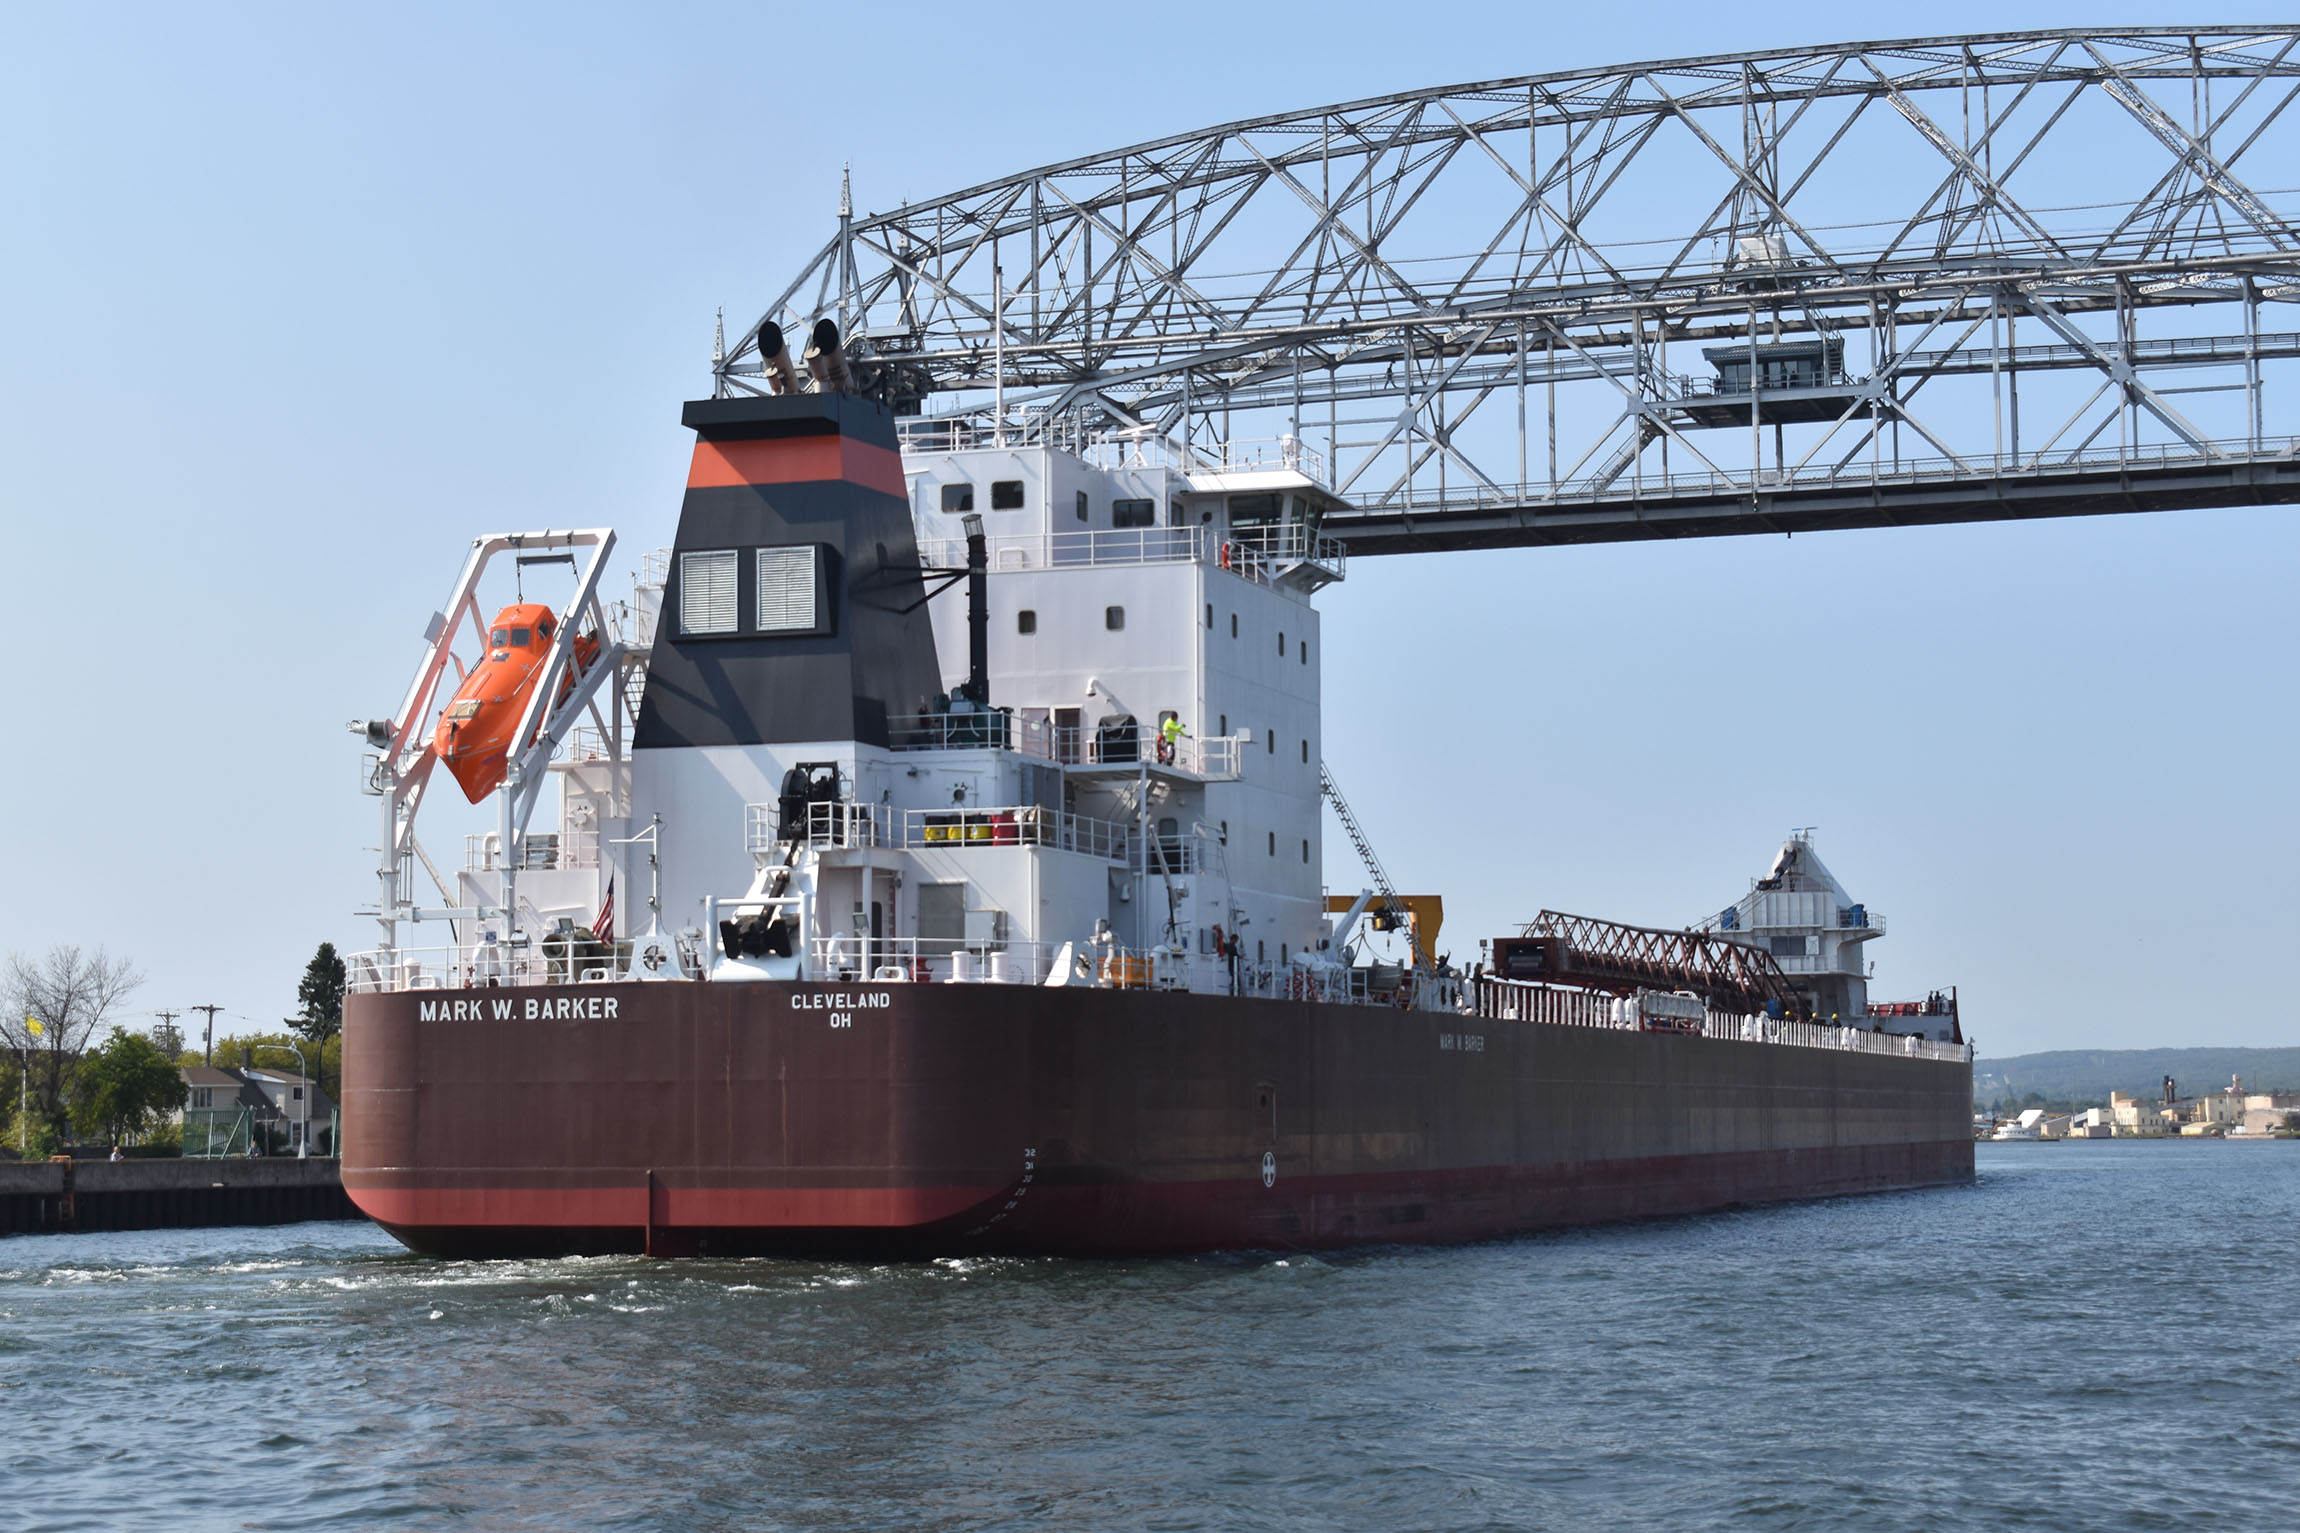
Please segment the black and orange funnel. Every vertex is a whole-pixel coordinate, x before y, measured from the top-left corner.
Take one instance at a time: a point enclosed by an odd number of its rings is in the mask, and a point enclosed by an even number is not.
[[[835,392],[688,402],[682,418],[698,435],[633,745],[638,748],[857,741],[885,746],[890,716],[924,711],[939,689],[939,671],[892,415],[883,404]]]

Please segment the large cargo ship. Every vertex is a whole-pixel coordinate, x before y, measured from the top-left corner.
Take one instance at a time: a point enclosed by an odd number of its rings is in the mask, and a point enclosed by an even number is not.
[[[1567,1224],[1969,1180],[1970,1062],[1952,998],[1873,1006],[1861,957],[1883,923],[1849,898],[1800,833],[1742,900],[1681,931],[1649,931],[1547,914],[1461,965],[1440,949],[1442,902],[1392,890],[1323,766],[1317,590],[1347,575],[1345,552],[1320,527],[1338,498],[1303,445],[1180,447],[1150,437],[1014,442],[911,419],[841,387],[835,327],[812,337],[813,387],[762,332],[760,353],[787,359],[772,394],[689,403],[696,443],[674,546],[641,564],[628,602],[606,599],[611,532],[539,532],[478,539],[397,714],[364,726],[383,823],[379,948],[356,958],[346,1011],[344,1185],[361,1208],[416,1250],[442,1254],[1136,1252],[1474,1239]],[[441,763],[498,818],[449,878],[415,840],[416,815]],[[505,560],[572,570],[569,599],[486,611],[480,593]],[[1369,870],[1329,898],[1320,832],[1331,800]],[[446,928],[437,946],[407,944],[410,921]],[[556,784],[557,830],[528,829]],[[417,898],[420,863],[442,898]]]

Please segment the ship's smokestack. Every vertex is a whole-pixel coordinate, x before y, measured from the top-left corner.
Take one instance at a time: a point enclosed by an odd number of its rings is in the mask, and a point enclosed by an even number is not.
[[[842,351],[838,328],[832,320],[823,317],[814,325],[804,359],[815,380],[818,392],[851,392],[852,378]]]
[[[968,513],[961,519],[967,541],[969,664],[968,690],[978,707],[989,708],[988,679],[987,543],[980,514]]]
[[[763,368],[773,392],[780,394],[794,394],[800,392],[800,379],[789,352],[785,336],[779,324],[770,319],[762,323],[757,333],[757,344]]]

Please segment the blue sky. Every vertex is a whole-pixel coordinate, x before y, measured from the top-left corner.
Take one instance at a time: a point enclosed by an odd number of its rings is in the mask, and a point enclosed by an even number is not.
[[[1901,31],[2180,20],[2180,7],[1938,4],[1916,21],[1826,7],[1438,8],[1302,7],[524,7],[0,9],[0,510],[11,580],[17,706],[0,774],[14,832],[0,865],[0,949],[95,941],[132,952],[150,976],[137,1009],[216,1001],[237,1024],[281,1017],[314,944],[368,945],[373,827],[345,720],[389,712],[470,536],[506,526],[615,524],[630,554],[669,541],[688,447],[677,404],[705,390],[713,310],[753,315],[828,235],[844,161],[866,208],[1233,117],[1467,78]],[[2295,945],[2292,513],[2259,510],[1375,562],[1326,597],[1328,756],[1400,883],[1446,893],[1456,952],[1545,905],[1675,925],[1735,898],[1791,825],[1818,825],[1822,855],[1894,928],[1876,950],[1882,993],[1958,983],[1983,1050],[2294,1042],[2283,960]],[[1580,701],[1555,713],[1509,703],[1527,672],[1554,678]],[[1794,605],[1782,645],[1752,652],[1750,625]],[[1346,842],[1329,834],[1331,878],[1353,879]]]

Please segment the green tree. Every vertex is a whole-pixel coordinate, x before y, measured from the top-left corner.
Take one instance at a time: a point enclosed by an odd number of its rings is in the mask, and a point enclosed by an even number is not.
[[[331,942],[321,942],[307,967],[298,988],[298,1015],[288,1023],[303,1040],[318,1047],[309,1051],[322,1086],[335,1096],[340,1076],[331,1084],[330,1057],[339,1046],[344,998],[347,988],[347,967]]]
[[[104,1043],[83,1056],[77,1074],[72,1115],[77,1128],[84,1134],[98,1133],[115,1144],[135,1143],[149,1136],[161,1123],[163,1115],[183,1106],[189,1093],[176,1065],[146,1038],[114,1026]]]
[[[31,1067],[30,1125],[19,1125],[20,1133],[28,1128],[34,1154],[61,1141],[67,1128],[70,1076],[96,1030],[143,979],[131,961],[111,956],[100,947],[91,953],[71,944],[57,944],[38,957],[11,953],[0,976],[0,1043],[22,1052]]]
[[[0,1149],[11,1155],[18,1153],[26,1137],[20,1130],[18,1116],[19,1103],[27,1097],[21,1051],[11,1049],[0,1053]]]
[[[311,1043],[323,1044],[340,1031],[347,984],[346,966],[331,942],[322,941],[308,964],[298,988],[298,1015],[291,1023],[297,1033]]]

